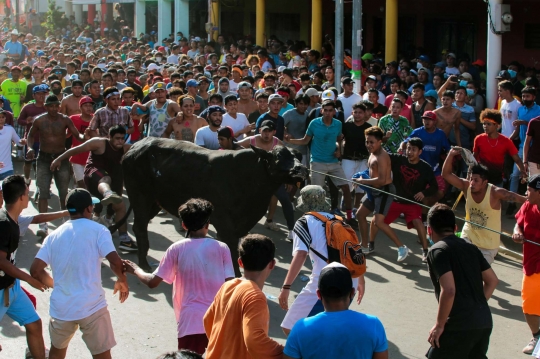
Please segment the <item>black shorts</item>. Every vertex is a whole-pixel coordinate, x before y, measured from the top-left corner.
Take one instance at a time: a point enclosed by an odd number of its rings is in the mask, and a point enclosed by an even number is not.
[[[489,341],[492,330],[492,328],[487,328],[485,329],[481,329],[457,331],[444,331],[439,340],[439,348],[430,347],[426,355],[427,359],[487,359],[487,353],[489,345]]]
[[[87,169],[85,169],[84,181],[87,188],[90,193],[95,197],[101,200],[103,197],[98,190],[98,186],[103,177],[111,177],[111,189],[113,191],[118,195],[122,195],[123,187],[123,178],[119,181],[117,179],[110,176],[110,175],[107,171],[99,169],[94,169],[89,175]]]

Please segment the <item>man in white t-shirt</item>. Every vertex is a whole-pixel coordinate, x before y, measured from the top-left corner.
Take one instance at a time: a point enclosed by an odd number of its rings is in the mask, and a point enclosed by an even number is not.
[[[218,150],[220,147],[218,139],[218,131],[221,126],[223,118],[225,111],[221,106],[214,105],[207,108],[208,117],[207,120],[209,125],[201,128],[197,130],[195,137],[195,144],[202,147],[213,150]]]
[[[353,105],[354,105],[362,100],[361,96],[353,92],[354,82],[351,78],[347,77],[342,79],[342,87],[344,92],[339,95],[337,99],[341,101],[345,120],[351,116],[353,110],[352,109]]]
[[[305,214],[296,222],[293,232],[293,258],[278,300],[282,309],[288,310],[281,325],[283,331],[287,335],[298,320],[315,315],[324,311],[324,308],[316,293],[320,271],[328,264],[314,252],[328,258],[328,252],[325,228],[320,220],[309,214]],[[330,219],[335,216],[330,213],[331,207],[326,200],[326,194],[322,186],[308,185],[301,190],[296,208],[304,212],[316,212]],[[308,255],[312,264],[312,272],[306,285],[297,296],[289,309],[288,302],[291,286],[298,275]],[[364,296],[365,283],[364,274],[353,280],[353,285],[358,291],[358,305]]]
[[[83,340],[92,355],[110,359],[110,349],[116,345],[113,329],[101,280],[101,265],[104,258],[109,261],[111,269],[118,278],[114,286],[114,295],[119,291],[121,304],[127,299],[129,292],[126,276],[123,272],[123,263],[116,251],[109,231],[106,227],[91,220],[94,204],[99,203],[98,198],[93,198],[87,190],[78,188],[72,191],[66,196],[66,208],[70,214],[70,220],[59,227],[47,237],[32,264],[30,270],[32,276],[53,289],[50,300],[50,316],[49,329],[51,340],[50,357],[65,358],[70,340],[79,327],[83,334]],[[52,270],[52,277],[45,269],[49,264]]]
[[[513,122],[518,119],[518,110],[522,105],[520,101],[516,100],[513,96],[514,87],[512,83],[507,80],[503,80],[498,85],[498,92],[501,99],[501,106],[500,111],[502,115],[503,120],[501,133],[505,136],[511,139],[513,134],[516,129],[516,126],[513,126]]]
[[[255,128],[255,123],[250,124],[245,114],[237,112],[238,105],[238,101],[236,95],[229,95],[225,97],[224,101],[227,112],[223,117],[222,126],[224,127],[228,126],[232,128],[234,132],[235,136],[237,140],[241,140]]]
[[[372,89],[377,89],[377,78],[373,75],[371,75],[367,77],[365,84],[365,92],[362,98],[365,102],[369,100],[369,89],[374,88]],[[378,101],[381,105],[385,105],[384,104],[386,97],[382,92],[378,90]]]
[[[5,124],[6,117],[4,113],[0,109],[0,181],[14,174],[13,169],[13,165],[11,155],[12,143],[18,146],[22,146],[26,143],[25,139],[21,140],[12,126]]]
[[[177,65],[179,56],[178,55],[180,52],[180,46],[178,45],[173,45],[171,49],[171,54],[167,59],[167,63],[173,64]]]
[[[179,213],[182,219],[182,226],[187,232],[186,238],[175,243],[168,248],[157,269],[152,273],[146,273],[131,261],[125,261],[128,272],[134,274],[144,284],[151,288],[155,288],[163,281],[169,284],[173,284],[173,306],[177,323],[178,339],[178,349],[188,349],[200,354],[204,354],[208,341],[203,324],[204,315],[212,303],[218,291],[226,281],[234,278],[234,271],[230,251],[226,244],[211,238],[207,237],[213,206],[209,201],[202,199],[191,199],[179,207]]]

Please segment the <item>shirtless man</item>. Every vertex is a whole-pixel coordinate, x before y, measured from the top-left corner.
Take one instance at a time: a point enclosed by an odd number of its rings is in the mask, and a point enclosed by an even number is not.
[[[286,219],[288,230],[288,238],[292,243],[292,232],[295,223],[293,206],[288,192],[292,187],[289,185],[282,185],[275,193],[270,202],[266,221],[264,225],[268,228],[275,231],[279,231],[279,228],[273,221],[274,216],[278,200],[281,203],[285,219]],[[272,151],[277,146],[284,146],[283,142],[276,137],[276,124],[271,120],[264,120],[259,129],[259,134],[248,137],[238,142],[238,145],[245,148],[249,148],[252,146],[258,147],[266,151]]]
[[[356,214],[358,220],[364,253],[367,254],[374,252],[374,239],[377,231],[371,230],[369,243],[365,243],[368,237],[368,231],[367,216],[374,212],[374,217],[371,223],[372,226],[376,226],[393,241],[398,248],[398,262],[403,261],[408,255],[410,251],[399,239],[389,225],[385,223],[384,219],[388,212],[394,196],[371,189],[372,195],[364,196],[362,203]],[[397,191],[392,183],[391,168],[391,159],[387,152],[383,149],[382,144],[384,133],[380,127],[372,126],[365,130],[366,142],[366,147],[370,154],[368,161],[369,175],[369,179],[361,178],[353,178],[354,182],[372,187],[379,188],[393,194]]]
[[[89,192],[94,196],[102,201],[94,207],[94,220],[97,221],[102,210],[110,204],[117,218],[124,218],[126,211],[126,207],[122,199],[123,183],[123,174],[121,166],[121,161],[125,153],[130,149],[131,145],[125,143],[126,129],[120,125],[116,125],[109,128],[109,134],[108,138],[96,137],[65,152],[53,161],[50,165],[50,170],[54,171],[61,167],[64,160],[76,155],[85,153],[89,153],[88,160],[85,167],[84,174],[84,181]],[[127,221],[119,229],[120,249],[127,251],[137,251],[137,246],[135,242],[131,240],[127,232]],[[112,225],[112,218],[107,213],[102,219],[101,223],[107,226]]]
[[[37,176],[36,184],[39,191],[39,197],[38,208],[40,213],[46,213],[48,210],[48,200],[50,197],[50,188],[53,176],[59,193],[60,207],[65,211],[65,200],[67,195],[70,178],[70,168],[68,160],[62,161],[59,166],[57,171],[51,171],[50,166],[54,159],[65,152],[66,128],[76,138],[84,142],[88,136],[85,130],[85,136],[79,133],[70,118],[63,114],[59,113],[60,100],[54,95],[49,95],[46,99],[44,104],[47,112],[35,118],[27,138],[27,159],[32,160],[35,156],[33,145],[35,135],[39,135],[39,141],[40,145],[36,168]],[[47,223],[41,223],[37,235],[45,237],[48,233]]]
[[[148,113],[148,116],[142,120],[139,125],[139,129],[142,134],[144,131],[144,125],[147,124],[146,137],[162,137],[163,133],[172,119],[176,117],[181,110],[179,104],[166,98],[167,94],[166,85],[162,82],[156,82],[151,89],[156,97],[152,100],[143,105],[139,103],[134,103],[132,107],[132,114],[136,114],[138,108],[144,113]]]
[[[65,114],[68,116],[76,115],[81,113],[79,102],[82,97],[83,88],[83,84],[81,80],[74,80],[71,87],[72,94],[62,99],[60,107],[60,113]]]
[[[194,98],[189,95],[184,95],[179,98],[179,104],[182,112],[177,115],[175,119],[169,122],[166,129],[161,137],[170,139],[171,133],[174,133],[174,138],[177,140],[181,140],[190,142],[194,142],[195,136],[198,129],[207,125],[206,121],[202,118],[194,114],[195,104]]]
[[[501,201],[521,203],[526,202],[526,197],[517,194],[495,186],[488,183],[488,169],[482,165],[476,165],[471,168],[468,177],[471,179],[464,179],[457,176],[452,172],[452,163],[455,156],[460,155],[461,151],[457,149],[452,149],[449,153],[444,163],[442,171],[442,176],[447,182],[463,192],[466,199],[466,220],[476,223],[499,232],[501,231]],[[500,234],[466,222],[463,228],[461,237],[467,241],[477,246],[489,264],[492,264],[498,252],[500,241]]]
[[[238,84],[238,93],[239,97],[238,104],[238,112],[248,115],[258,110],[258,106],[257,102],[252,99],[252,87],[250,83],[246,81],[243,81]]]
[[[461,112],[460,110],[452,107],[452,104],[454,100],[454,93],[451,91],[446,91],[442,94],[441,99],[442,106],[434,111],[437,116],[437,127],[444,131],[448,139],[452,130],[452,128],[454,132],[454,136],[457,146],[461,146],[460,128]]]

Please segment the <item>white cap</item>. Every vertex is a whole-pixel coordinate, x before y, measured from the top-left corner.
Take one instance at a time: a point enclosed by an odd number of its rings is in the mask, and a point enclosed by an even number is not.
[[[474,80],[473,79],[472,75],[470,73],[464,72],[460,75],[460,78],[470,81]]]
[[[148,65],[147,70],[150,71],[154,70],[158,70],[161,68],[157,65],[158,64],[152,63]]]
[[[279,66],[277,71],[278,73],[282,73],[286,68],[285,66]]]
[[[193,41],[200,42],[201,41],[200,37],[195,37],[194,36]]]
[[[305,95],[310,96],[308,97],[315,96],[319,96],[319,92],[314,88],[310,88],[306,90]]]
[[[333,91],[331,90],[326,90],[322,93],[321,97],[322,101],[329,100],[335,101],[335,95]]]

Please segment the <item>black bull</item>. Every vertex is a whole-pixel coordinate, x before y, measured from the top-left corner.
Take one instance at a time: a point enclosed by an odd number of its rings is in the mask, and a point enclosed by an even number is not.
[[[251,230],[266,212],[272,195],[284,183],[293,184],[306,179],[309,173],[290,150],[279,145],[269,152],[256,148],[237,151],[211,151],[188,142],[157,138],[147,138],[136,143],[125,155],[122,163],[125,186],[134,216],[133,230],[137,240],[139,265],[148,272],[150,268],[146,258],[149,250],[148,223],[159,212],[161,207],[171,214],[178,216],[178,209],[181,204],[192,198],[204,198],[214,205],[215,210],[211,217],[211,222],[218,234],[218,239],[227,244],[231,252],[237,274],[239,273],[236,261],[238,240]],[[126,220],[126,215],[114,228]]]

